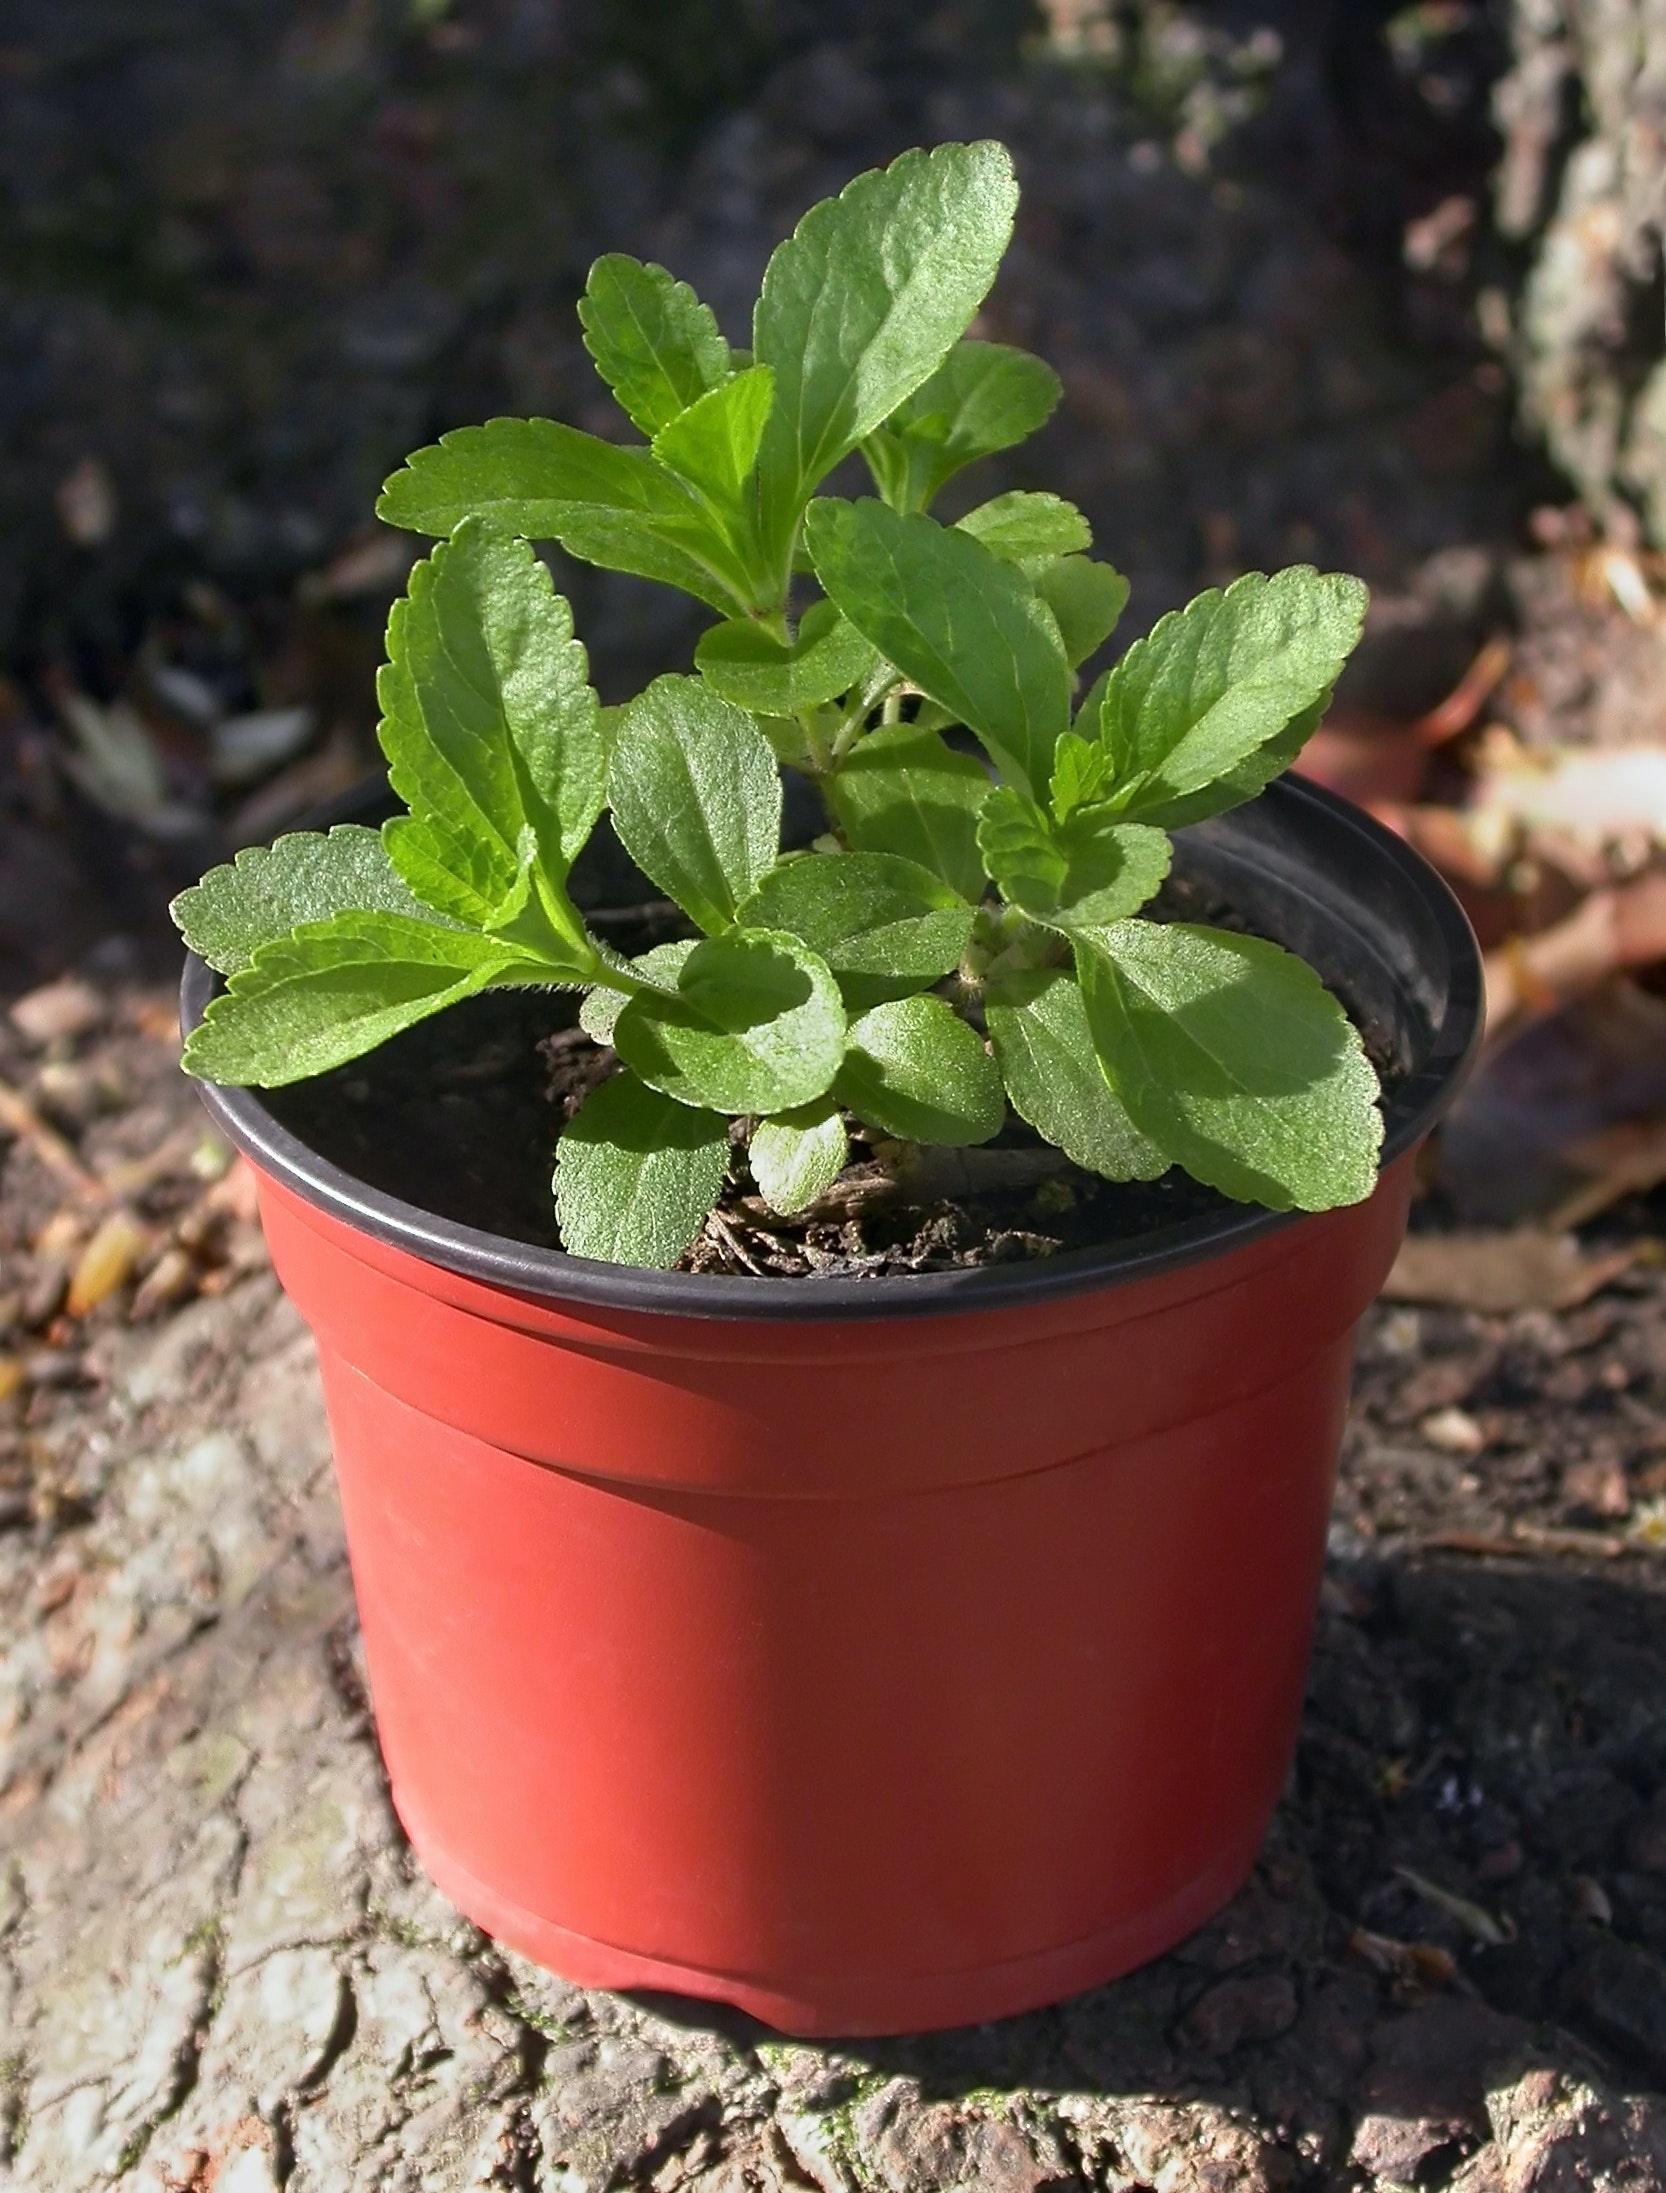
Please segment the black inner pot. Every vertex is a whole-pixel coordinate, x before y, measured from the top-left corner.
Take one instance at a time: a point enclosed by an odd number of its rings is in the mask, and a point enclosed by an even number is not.
[[[561,994],[506,992],[470,1001],[334,1074],[272,1092],[204,1087],[204,1099],[223,1131],[263,1169],[305,1198],[390,1244],[476,1278],[555,1298],[707,1316],[855,1316],[987,1307],[1139,1276],[1229,1248],[1300,1217],[1230,1202],[1174,1173],[1148,1187],[1116,1188],[1094,1214],[1113,1236],[1033,1260],[889,1276],[786,1278],[646,1271],[569,1257],[555,1246],[548,1170],[552,1129],[536,1037],[573,1020],[576,1001]],[[1358,1023],[1385,1084],[1385,1164],[1416,1143],[1452,1097],[1480,1030],[1480,957],[1461,909],[1427,864],[1355,807],[1300,780],[1285,778],[1252,804],[1176,834],[1175,870],[1184,918],[1222,920],[1274,939],[1312,964]],[[641,901],[643,884],[604,831],[573,873],[574,894],[606,934],[609,908]],[[370,785],[317,821],[378,820],[395,809],[384,787]],[[218,980],[192,955],[181,992],[186,1027],[198,1020]],[[489,1209],[504,1230],[491,1233],[467,1219]],[[639,933],[611,938],[628,950],[654,940]]]

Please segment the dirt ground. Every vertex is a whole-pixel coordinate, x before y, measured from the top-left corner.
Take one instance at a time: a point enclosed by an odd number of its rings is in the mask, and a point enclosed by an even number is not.
[[[266,1269],[240,1174],[205,1131],[176,1063],[169,996],[110,948],[0,1026],[11,1148],[0,1189],[0,1859],[0,2125],[9,2183],[32,2189],[464,2188],[763,2187],[1211,2189],[1462,2187],[1465,2193],[1666,2185],[1666,1215],[1636,1198],[1589,1232],[1609,1279],[1575,1310],[1488,1315],[1386,1302],[1366,1322],[1300,1748],[1255,1880],[1214,1924],[1143,1972],[1042,2013],[961,2033],[837,2048],[792,2044],[689,2004],[579,1993],[494,1948],[424,1883],[392,1818],[370,1724],[311,1345]]]
[[[423,1882],[392,1816],[371,1729],[311,1345],[268,1272],[246,1185],[177,1072],[164,897],[229,848],[276,830],[369,766],[380,628],[413,546],[363,525],[376,479],[414,443],[469,416],[534,409],[599,424],[570,300],[595,249],[667,259],[739,326],[766,249],[814,197],[919,137],[996,132],[1019,153],[1027,212],[986,331],[1042,349],[1064,372],[1068,401],[1021,477],[1076,496],[1136,585],[1132,622],[1243,566],[1311,557],[1363,570],[1377,598],[1348,707],[1403,726],[1440,699],[1489,635],[1513,646],[1489,713],[1527,745],[1656,741],[1666,701],[1666,628],[1657,591],[1626,611],[1578,543],[1528,531],[1527,512],[1567,495],[1511,432],[1512,392],[1480,303],[1516,270],[1485,217],[1497,10],[1415,7],[1391,48],[1354,0],[1198,9],[1078,5],[1001,5],[749,7],[747,37],[714,41],[702,0],[673,9],[682,40],[626,35],[638,11],[536,0],[375,7],[367,0],[23,0],[0,48],[0,563],[0,1000],[0,1154],[0,2181],[35,2193],[657,2188],[1312,2193],[1666,2193],[1666,1192],[1627,1197],[1581,1228],[1578,1304],[1490,1313],[1395,1299],[1366,1320],[1299,1750],[1256,1877],[1225,1915],[1144,1972],[1040,2014],[962,2033],[845,2048],[797,2046],[687,2004],[579,1993],[494,1948]],[[1453,1225],[1507,1222],[1571,1137],[1666,1108],[1658,1000],[1632,988],[1619,1051],[1519,1047],[1467,1104],[1416,1221],[1437,1263]],[[669,597],[563,565],[608,700],[687,652],[689,625]],[[1158,26],[1136,71],[1098,55],[1092,26],[1142,15]]]

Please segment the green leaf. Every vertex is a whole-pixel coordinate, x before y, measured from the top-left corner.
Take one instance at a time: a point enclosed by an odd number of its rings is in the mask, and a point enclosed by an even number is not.
[[[860,852],[804,855],[777,868],[739,911],[742,925],[792,934],[813,949],[835,973],[847,1005],[856,1012],[928,986],[954,970],[969,940],[975,909],[928,869],[894,855]]]
[[[700,942],[681,966],[676,993],[642,992],[633,996],[616,1020],[612,1039],[619,1056],[647,1083],[686,1104],[729,1112],[768,1114],[788,1110],[819,1096],[831,1085],[844,1050],[846,1015],[836,982],[823,961],[795,938],[770,931],[736,931]]]
[[[922,515],[900,515],[875,500],[851,504],[823,499],[810,507],[806,538],[818,577],[845,616],[910,680],[975,732],[1004,773],[1026,793],[1048,785],[1056,741],[1069,723],[1070,673],[1054,622],[1020,573],[971,537]]]
[[[868,1124],[903,1140],[959,1146],[988,1142],[1000,1129],[1005,1113],[1000,1074],[975,1032],[940,997],[917,995],[878,1006],[851,1024],[844,1063],[834,1085],[835,1097]]]
[[[896,509],[923,510],[946,480],[968,463],[1021,442],[1046,422],[1063,392],[1057,375],[1041,359],[1007,346],[963,338],[946,356],[941,366],[861,446],[883,498]]]
[[[661,988],[636,994],[612,1019],[611,1040],[643,1077],[681,1101],[741,1112],[788,1108],[828,1085],[841,1051],[845,1014],[826,966],[795,939],[776,933],[733,931],[720,938],[660,948],[658,966],[639,963],[639,972],[658,976]]]
[[[417,450],[385,484],[376,510],[386,523],[433,535],[450,535],[469,515],[485,517],[505,532],[530,539],[553,539],[582,560],[676,586],[727,615],[748,606],[748,579],[725,535],[692,492],[646,450],[613,444],[554,421],[505,418],[445,433],[436,444]]]
[[[1066,558],[1091,546],[1092,534],[1087,522],[1077,506],[1051,493],[1012,491],[981,504],[956,521],[958,529],[968,533],[1005,561],[1023,566],[1036,559]]]
[[[787,646],[754,621],[735,619],[708,628],[695,647],[695,663],[705,681],[724,698],[757,713],[787,718],[839,697],[861,682],[877,661],[875,648],[841,616],[831,601],[814,602],[804,613],[795,640]]]
[[[998,143],[979,143],[905,152],[886,169],[860,175],[837,196],[813,207],[768,262],[754,320],[754,356],[775,370],[777,395],[760,456],[762,536],[773,560],[785,567],[799,515],[818,482],[934,371],[986,296],[1011,234],[1017,191],[1009,155]]]
[[[985,876],[977,841],[977,819],[991,788],[987,771],[974,756],[950,748],[938,732],[902,724],[880,727],[861,739],[825,792],[841,831],[858,850],[894,854],[923,866],[972,902],[983,894]]]
[[[776,1211],[789,1216],[810,1206],[829,1188],[843,1170],[848,1158],[848,1141],[839,1108],[830,1098],[824,1097],[778,1117],[760,1121],[752,1133],[748,1154],[754,1178],[765,1201]]]
[[[562,1242],[570,1255],[654,1269],[671,1267],[693,1239],[722,1192],[729,1156],[728,1122],[720,1115],[691,1108],[648,1088],[627,1072],[603,1081],[584,1100],[557,1142],[553,1187]]]
[[[530,830],[538,861],[551,881],[559,884],[595,822],[605,794],[605,759],[584,649],[574,638],[570,609],[529,547],[476,520],[467,520],[412,571],[407,597],[393,605],[388,634],[389,660],[378,677],[383,716],[379,731],[392,787],[411,809],[414,822],[397,824],[384,835],[388,856],[420,896],[433,892],[444,911],[482,921],[509,898],[523,867],[524,833]],[[465,896],[436,890],[436,869],[464,886]]]
[[[229,863],[212,869],[173,900],[170,911],[188,947],[218,972],[228,976],[247,964],[259,946],[288,935],[295,928],[347,910],[384,910],[427,920],[439,919],[416,899],[392,867],[376,830],[344,823],[324,833],[295,833],[278,838],[271,846],[245,848]]]
[[[1367,596],[1359,580],[1298,565],[1269,578],[1250,572],[1223,592],[1212,589],[1161,619],[1146,638],[1134,642],[1106,679],[1099,714],[1099,732],[1114,760],[1121,801],[1131,818],[1210,785],[1282,733],[1330,689],[1359,636]]]
[[[1328,711],[1332,695],[1328,689],[1311,707],[1292,719],[1286,728],[1201,790],[1162,800],[1152,788],[1140,796],[1139,807],[1142,822],[1167,830],[1179,829],[1253,799],[1288,768]],[[1083,720],[1092,720],[1084,705]]]
[[[1077,964],[1093,1039],[1103,1070],[1139,1128],[1193,1175],[1230,1196],[1280,1209],[1318,1210],[1362,1200],[1373,1188],[1383,1123],[1376,1107],[1377,1083],[1355,1028],[1310,967],[1267,941],[1196,926],[1135,920],[1115,923],[1077,945]]]
[[[587,992],[578,1011],[579,1026],[597,1043],[610,1046],[618,1015],[628,1001],[629,992],[599,983]],[[699,942],[697,938],[673,940],[653,947],[629,960],[630,969],[643,979],[673,989],[684,962]]]
[[[1006,787],[997,787],[985,805],[979,827],[979,842],[987,868],[1003,894],[1032,918],[1070,933],[1086,926],[1119,921],[1145,903],[1159,887],[1168,869],[1172,850],[1164,832],[1127,823],[1103,805],[1078,811],[1062,824]]]
[[[704,396],[658,431],[652,443],[654,456],[725,513],[739,512],[744,487],[753,469],[772,398],[773,374],[767,365],[752,366]]]
[[[1129,595],[1129,581],[1111,566],[1081,555],[1065,555],[1030,572],[1032,584],[1053,615],[1072,669],[1087,659],[1108,638],[1119,621]]]
[[[601,376],[638,429],[650,439],[679,414],[726,380],[730,370],[730,351],[709,308],[662,267],[613,252],[594,261],[578,309],[586,346]]]
[[[1054,816],[1062,823],[1079,808],[1104,800],[1112,779],[1112,762],[1104,745],[1070,732],[1062,736],[1055,751],[1054,768],[1050,788],[1050,803]]]
[[[231,978],[187,1041],[182,1062],[187,1072],[217,1083],[277,1087],[318,1074],[366,1053],[403,1029],[458,1000],[501,980],[549,982],[549,969],[534,967],[500,942],[433,921],[392,912],[340,913],[327,922],[303,925],[287,938],[264,944]]]
[[[1067,969],[1004,976],[986,999],[986,1021],[997,1062],[1014,1109],[1047,1140],[1085,1169],[1117,1181],[1154,1179],[1168,1169],[1170,1158],[1161,1146],[1138,1130],[1098,1063],[1080,986]]]
[[[751,717],[692,677],[669,675],[655,680],[626,708],[609,763],[608,787],[614,825],[631,859],[709,935],[730,926],[737,910],[775,863],[779,841],[782,794],[775,756]]]

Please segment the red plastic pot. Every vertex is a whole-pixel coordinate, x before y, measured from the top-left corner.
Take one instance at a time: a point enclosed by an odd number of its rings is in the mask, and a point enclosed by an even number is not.
[[[1328,795],[1286,783],[1249,808],[1185,834],[1182,857],[1396,1034],[1408,1073],[1390,1107],[1384,1175],[1368,1203],[1315,1217],[1239,1209],[1124,1246],[1014,1266],[881,1281],[748,1280],[628,1271],[469,1231],[356,1182],[290,1136],[251,1091],[207,1091],[211,1110],[259,1168],[263,1217],[278,1274],[318,1338],[376,1718],[398,1811],[431,1876],[486,1931],[580,1983],[721,1997],[797,2034],[875,2033],[989,2019],[1104,1981],[1178,1940],[1228,1898],[1252,1863],[1293,1746],[1356,1325],[1400,1242],[1414,1150],[1466,1063],[1478,1024],[1479,964],[1463,918],[1434,874],[1390,835]],[[199,1014],[211,978],[188,972],[186,1013]]]

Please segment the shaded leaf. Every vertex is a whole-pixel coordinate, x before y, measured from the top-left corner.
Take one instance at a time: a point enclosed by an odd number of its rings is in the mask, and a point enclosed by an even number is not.
[[[619,1073],[591,1090],[558,1140],[553,1184],[562,1244],[571,1255],[641,1267],[670,1268],[692,1240],[722,1192],[729,1155],[728,1122],[720,1115],[691,1108],[648,1088],[629,1073]]]
[[[1114,1180],[1149,1180],[1167,1171],[1171,1160],[1161,1146],[1139,1131],[1098,1064],[1081,989],[1069,969],[1055,969],[1004,978],[986,999],[986,1019],[994,1051],[1012,1106],[1037,1132],[1085,1169]]]
[[[680,968],[676,993],[640,992],[631,998],[614,1023],[613,1044],[619,1055],[645,1082],[686,1104],[730,1112],[768,1114],[788,1110],[819,1096],[831,1085],[844,1049],[846,1015],[836,982],[822,960],[796,939],[778,932],[736,931],[700,942]]]
[[[771,1208],[788,1216],[806,1208],[828,1189],[844,1169],[848,1155],[848,1141],[839,1108],[828,1096],[777,1117],[760,1121],[751,1134],[748,1159],[760,1192]]]
[[[1065,555],[1029,572],[1033,587],[1052,612],[1069,662],[1073,668],[1085,661],[1114,631],[1129,597],[1129,581],[1111,566],[1083,555]]]
[[[579,1025],[597,1043],[610,1046],[618,1015],[628,1001],[629,992],[599,983],[587,992],[579,1007]],[[683,964],[699,942],[697,938],[669,940],[628,961],[631,970],[644,979],[673,989]]]
[[[737,909],[775,863],[780,834],[781,790],[774,753],[750,717],[694,678],[670,675],[654,680],[625,710],[608,765],[608,787],[614,825],[631,859],[708,934],[729,927]]]
[[[754,621],[736,619],[715,625],[702,634],[695,650],[695,663],[706,682],[724,698],[759,714],[788,717],[841,696],[867,676],[878,658],[872,645],[847,622],[830,601],[817,601],[806,611],[793,644],[785,645]]]
[[[954,750],[936,731],[901,724],[879,727],[861,740],[825,791],[841,830],[856,849],[899,855],[930,870],[966,899],[975,901],[983,892],[985,877],[977,839],[977,819],[991,788],[987,771],[974,756]]]
[[[426,920],[440,920],[416,899],[392,867],[376,830],[344,823],[326,833],[296,833],[278,838],[271,846],[245,848],[229,863],[212,869],[173,900],[170,911],[187,945],[220,974],[229,975],[247,964],[259,946],[288,935],[295,928],[347,910],[382,910]]]
[[[1372,1191],[1382,1128],[1375,1076],[1343,1008],[1304,962],[1264,940],[1191,925],[1132,920],[1113,924],[1077,944],[1077,966],[1095,1046],[1105,1074],[1139,1128],[1193,1175],[1230,1196],[1280,1209],[1323,1209],[1360,1200]]]
[[[924,509],[944,482],[969,462],[1021,442],[1045,423],[1063,392],[1056,373],[1040,359],[1008,346],[964,338],[952,348],[936,371],[861,445],[882,497],[896,509]]]
[[[979,823],[979,843],[986,866],[1003,895],[1033,918],[1066,931],[1121,920],[1138,909],[1156,892],[1168,870],[1172,850],[1164,832],[1126,823],[1104,805],[1080,810],[1062,823],[1005,787],[997,787],[990,795]]]
[[[1093,534],[1077,506],[1054,494],[1018,490],[1005,493],[973,509],[956,521],[957,528],[972,535],[1002,559],[1022,566],[1038,559],[1067,558],[1090,547]]]
[[[1056,627],[1022,575],[968,535],[920,515],[900,515],[871,498],[852,504],[822,499],[811,506],[805,535],[817,575],[842,612],[904,675],[976,733],[1003,772],[1025,792],[1047,787],[1054,747],[1069,721],[1070,676]]]
[[[600,374],[635,425],[650,439],[678,415],[728,378],[730,351],[709,308],[663,267],[611,252],[594,261],[578,309],[584,342]]]
[[[859,852],[807,855],[777,867],[738,913],[741,924],[793,934],[810,947],[832,968],[848,1005],[856,1011],[923,988],[954,970],[969,939],[975,909],[926,868],[894,855]]]
[[[1056,749],[1049,799],[1054,817],[1063,822],[1079,808],[1104,800],[1112,781],[1112,762],[1108,751],[1098,741],[1089,741],[1072,732],[1063,734]]]
[[[876,1007],[851,1024],[845,1060],[834,1085],[834,1096],[866,1123],[903,1140],[959,1146],[988,1142],[1000,1129],[1005,1113],[1000,1074],[975,1032],[940,997],[917,995]]]
[[[744,370],[719,388],[714,388],[659,430],[652,443],[654,457],[726,512],[739,512],[743,489],[752,471],[772,399],[773,375],[769,366],[759,365]]]

